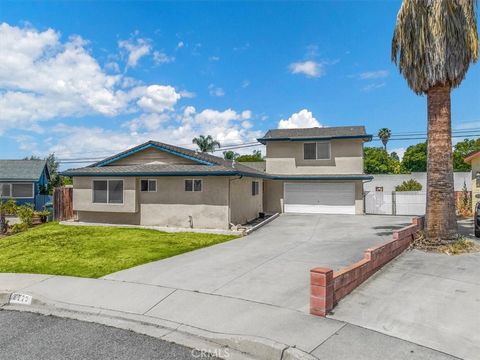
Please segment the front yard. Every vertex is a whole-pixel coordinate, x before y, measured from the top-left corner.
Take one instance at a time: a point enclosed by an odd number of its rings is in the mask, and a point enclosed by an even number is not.
[[[166,258],[197,249],[209,246],[234,239],[237,236],[196,233],[168,233],[145,229],[106,227],[67,226],[56,223],[48,223],[28,230],[16,235],[0,238],[0,272],[36,273],[97,278],[121,270],[149,262]]]

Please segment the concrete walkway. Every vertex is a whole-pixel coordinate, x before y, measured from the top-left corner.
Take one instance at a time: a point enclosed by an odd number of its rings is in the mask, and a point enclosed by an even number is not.
[[[406,358],[413,359],[455,359],[452,356],[415,344],[336,320],[312,316],[300,311],[224,296],[170,288],[103,279],[89,279],[55,276],[20,274],[0,274],[0,300],[4,309],[36,312],[95,322],[132,330],[186,346],[214,351],[228,346],[231,350],[229,359],[357,359],[381,360]],[[31,305],[9,305],[8,300],[12,292],[30,295],[34,298]]]
[[[342,301],[334,310],[334,318],[437,349],[464,359],[479,360],[480,354],[480,253],[453,256],[415,251],[404,254],[385,267]]]

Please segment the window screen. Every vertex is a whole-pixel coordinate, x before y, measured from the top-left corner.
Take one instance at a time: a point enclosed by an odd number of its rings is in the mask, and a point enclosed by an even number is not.
[[[121,180],[109,180],[108,189],[108,202],[111,203],[119,204],[123,203],[123,181]]]
[[[12,197],[17,198],[32,198],[33,196],[33,188],[32,184],[12,184]]]
[[[141,191],[144,192],[148,191],[148,180],[141,180]]]
[[[327,142],[321,142],[317,143],[317,159],[330,159],[330,144]]]
[[[0,197],[9,197],[11,196],[10,189],[10,184],[6,183],[2,183],[1,185],[0,183]]]
[[[193,191],[193,180],[185,180],[185,191]]]
[[[93,184],[93,202],[96,203],[107,203],[107,191],[108,185],[107,181],[94,181]]]
[[[194,191],[202,191],[202,180],[194,180]]]
[[[257,181],[253,181],[252,184],[252,195],[254,196],[259,194],[259,182]]]
[[[155,192],[157,191],[156,187],[157,183],[156,180],[148,180],[148,191]]]
[[[305,143],[304,146],[304,159],[307,160],[316,159],[316,143]]]

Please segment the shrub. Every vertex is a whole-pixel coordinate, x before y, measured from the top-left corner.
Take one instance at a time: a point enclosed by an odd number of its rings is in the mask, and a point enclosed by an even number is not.
[[[12,234],[16,234],[24,231],[28,229],[29,226],[24,223],[18,223],[11,226],[11,232]]]
[[[402,191],[420,191],[422,190],[422,186],[419,182],[414,179],[410,179],[410,180],[405,181],[401,184],[396,186],[395,189],[395,191],[401,192]]]
[[[33,218],[35,213],[32,206],[30,205],[23,205],[17,207],[17,214],[20,219],[22,224],[23,224],[27,227],[31,227],[33,222]]]

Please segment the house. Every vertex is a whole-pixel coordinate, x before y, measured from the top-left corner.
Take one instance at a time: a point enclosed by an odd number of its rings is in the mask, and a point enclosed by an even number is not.
[[[363,174],[363,143],[372,139],[372,135],[367,135],[363,126],[352,127],[336,127],[288,129],[278,129],[270,130],[258,141],[266,145],[266,172],[269,177],[265,180],[264,199],[265,211],[276,212],[326,213],[343,214],[363,214],[363,182],[371,180],[372,176]]]
[[[471,173],[472,185],[472,210],[475,211],[475,206],[480,200],[480,150],[471,153],[464,158],[465,162],[471,165],[472,169]]]
[[[14,199],[19,204],[33,204],[36,210],[42,210],[45,203],[52,199],[45,191],[49,183],[50,176],[46,160],[0,160],[0,200]]]
[[[363,127],[344,127],[285,130],[271,130],[259,141],[267,146],[265,167],[225,160],[212,155],[154,141],[150,141],[83,168],[68,170],[63,175],[73,177],[73,205],[79,221],[92,222],[159,226],[228,229],[233,224],[243,224],[258,217],[260,212],[313,212],[359,214],[363,213],[363,182],[373,177],[363,174],[363,142],[372,140]]]

